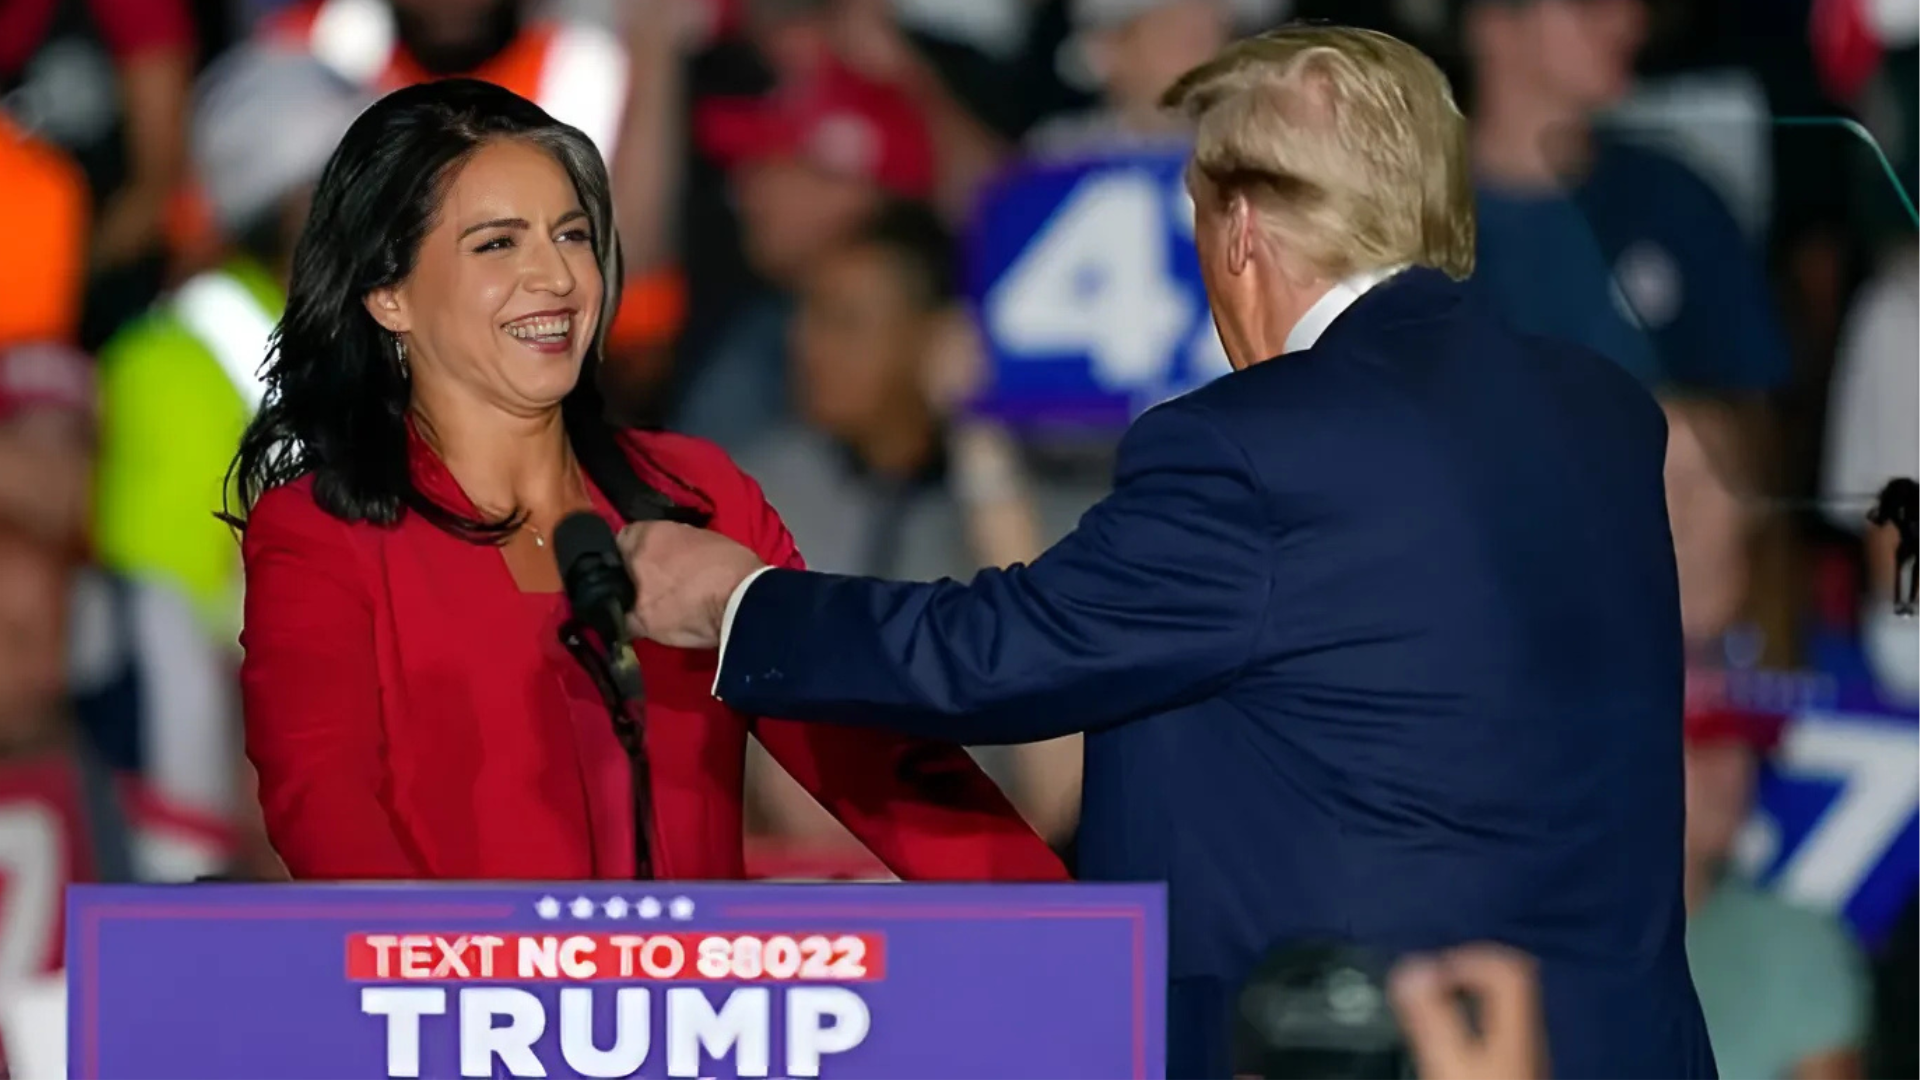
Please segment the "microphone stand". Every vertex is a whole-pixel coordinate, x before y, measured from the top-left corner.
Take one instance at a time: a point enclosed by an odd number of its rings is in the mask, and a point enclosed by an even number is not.
[[[630,762],[633,807],[634,879],[644,881],[654,879],[649,833],[651,817],[650,770],[641,723],[634,718],[644,699],[638,666],[629,659],[612,659],[584,621],[574,616],[561,625],[559,636],[561,642],[592,679],[608,712],[613,729]]]

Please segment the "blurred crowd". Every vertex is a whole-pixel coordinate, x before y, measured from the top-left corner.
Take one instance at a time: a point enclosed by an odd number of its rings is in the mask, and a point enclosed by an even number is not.
[[[1111,439],[1039,437],[984,421],[965,407],[991,373],[962,257],[981,193],[1014,166],[1179,146],[1184,134],[1156,105],[1171,80],[1237,35],[1300,17],[1376,26],[1441,58],[1470,117],[1480,199],[1479,287],[1518,326],[1593,346],[1664,397],[1672,426],[1668,483],[1687,634],[1701,685],[1687,721],[1691,954],[1724,1076],[1916,1076],[1913,910],[1888,943],[1858,943],[1832,915],[1794,906],[1731,872],[1779,720],[1714,691],[1729,670],[1858,674],[1893,709],[1913,709],[1920,642],[1892,612],[1893,538],[1863,518],[1885,480],[1920,473],[1920,289],[1912,201],[1916,147],[1915,0],[184,0],[0,0],[0,183],[12,228],[0,295],[0,826],[0,993],[58,966],[58,891],[64,881],[280,875],[255,821],[235,712],[240,550],[218,511],[229,457],[264,391],[256,374],[279,314],[308,195],[339,135],[373,96],[418,80],[465,73],[507,85],[588,134],[610,163],[627,275],[603,377],[621,418],[716,439],[759,481],[816,569],[930,579],[1033,558],[1104,492]],[[768,877],[867,877],[882,873],[797,785],[762,757],[753,762],[752,864]],[[1079,796],[1079,743],[1070,740],[977,752],[1036,829],[1070,855]]]

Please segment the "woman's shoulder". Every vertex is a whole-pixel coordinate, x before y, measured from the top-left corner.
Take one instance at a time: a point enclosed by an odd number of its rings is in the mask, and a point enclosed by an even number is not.
[[[743,511],[758,511],[765,503],[759,487],[727,450],[707,439],[662,430],[626,429],[620,438],[636,468],[650,482],[680,502],[700,508],[717,519],[729,518]]]
[[[687,484],[703,480],[732,481],[743,475],[731,455],[717,444],[707,439],[658,429],[626,428],[620,431],[621,442],[642,466],[673,471]]]
[[[249,557],[268,547],[282,548],[291,546],[307,549],[346,548],[353,527],[329,513],[320,505],[313,490],[314,477],[307,475],[270,488],[260,495],[246,515],[242,539],[243,553]]]
[[[755,480],[720,445],[699,437],[657,430],[627,429],[620,437],[637,469],[651,482],[678,501],[695,506],[711,515],[710,527],[755,549],[764,558],[786,558],[785,530]]]
[[[249,532],[258,524],[273,529],[326,517],[325,513],[319,506],[313,491],[313,476],[305,475],[291,481],[273,486],[260,494],[245,517]]]

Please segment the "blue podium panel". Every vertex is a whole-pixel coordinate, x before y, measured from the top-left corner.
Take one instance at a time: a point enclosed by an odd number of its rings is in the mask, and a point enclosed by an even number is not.
[[[966,236],[968,292],[978,319],[989,369],[989,388],[975,406],[979,412],[1023,427],[1069,426],[1119,429],[1146,408],[1230,370],[1209,313],[1194,247],[1192,205],[1182,179],[1186,158],[1182,152],[1154,152],[1016,169],[989,188]]]
[[[69,1076],[121,1080],[338,1080],[349,1077],[815,1077],[884,1080],[1163,1077],[1164,891],[1161,886],[720,885],[679,887],[596,883],[540,886],[76,886],[68,896]]]

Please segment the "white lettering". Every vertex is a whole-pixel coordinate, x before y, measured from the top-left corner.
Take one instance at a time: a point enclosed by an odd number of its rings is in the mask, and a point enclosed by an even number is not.
[[[732,988],[717,1004],[702,987],[671,987],[660,993],[645,987],[615,987],[609,1038],[596,1031],[596,988],[573,986],[539,993],[513,987],[466,987],[457,991],[457,1021],[428,1028],[422,1018],[448,1014],[448,989],[438,987],[371,986],[361,989],[361,1009],[366,1015],[385,1017],[386,1076],[414,1080],[422,1076],[425,1038],[457,1035],[460,1077],[546,1077],[552,1072],[594,1079],[635,1076],[648,1066],[656,1045],[665,1048],[664,1076],[697,1078],[715,1072],[743,1078],[770,1077],[776,1038],[784,1038],[785,1077],[818,1078],[825,1057],[847,1053],[867,1041],[872,1025],[869,1008],[856,991],[842,987],[796,987],[785,990],[785,1020],[779,1035],[774,1030],[771,987]],[[547,994],[555,994],[559,1003],[557,1033],[548,1036]]]
[[[633,935],[614,935],[609,938],[609,942],[618,952],[617,974],[621,978],[631,978],[634,973],[634,954],[636,949],[645,943],[646,938]]]
[[[408,979],[424,979],[432,974],[430,953],[435,939],[420,935],[406,935],[400,939],[400,977]]]
[[[479,975],[483,978],[493,978],[495,971],[495,953],[504,942],[502,938],[490,935],[483,935],[471,938],[471,942],[480,954]]]
[[[416,1078],[420,1076],[421,1017],[427,1015],[444,1015],[446,1011],[446,991],[436,988],[364,987],[361,993],[362,1014],[386,1017],[387,1076],[391,1078]]]
[[[550,936],[542,938],[519,937],[518,973],[521,978],[532,978],[537,977],[558,978],[558,962],[557,957],[558,939]]]
[[[1793,772],[1841,779],[1841,792],[1778,875],[1782,893],[1797,902],[1832,911],[1843,905],[1912,821],[1920,779],[1913,766],[1916,738],[1912,727],[1846,720],[1838,715],[1814,713],[1801,716],[1788,731],[1780,753],[1781,765]]]
[[[455,978],[470,978],[470,972],[464,960],[463,954],[468,947],[470,938],[463,936],[450,941],[440,936],[434,939],[441,958],[433,971],[433,978],[437,980]]]
[[[560,1045],[563,1058],[572,1070],[583,1077],[602,1078],[628,1077],[637,1074],[647,1058],[650,1048],[649,990],[643,988],[619,988],[615,994],[614,1042],[608,1050],[601,1050],[595,1044],[593,1033],[593,991],[585,988],[567,988],[560,992]]]
[[[668,1043],[667,1071],[670,1076],[699,1077],[701,1049],[716,1060],[731,1052],[734,1056],[734,1075],[740,1077],[765,1077],[769,1075],[770,1047],[770,992],[762,987],[732,991],[717,1014],[701,988],[675,987],[666,992]]]
[[[399,940],[395,935],[370,935],[365,939],[368,946],[375,950],[377,976],[384,979],[390,977],[392,973],[391,955]]]
[[[820,1075],[820,1063],[822,1055],[843,1053],[860,1045],[869,1033],[871,1025],[870,1010],[859,995],[843,987],[809,987],[790,990],[786,998],[786,1071],[790,1077],[816,1077]]]
[[[676,977],[681,973],[686,961],[685,949],[675,937],[662,936],[648,939],[640,954],[641,971],[650,978],[661,979]]]
[[[498,1057],[507,1074],[516,1077],[545,1077],[548,1073],[531,1048],[544,1032],[546,1021],[545,1009],[539,999],[525,990],[509,988],[469,988],[459,991],[461,1076],[487,1078],[494,1077],[493,1058]],[[507,1017],[505,1026],[496,1026],[495,1017]]]
[[[597,947],[592,937],[574,936],[565,940],[559,947],[559,966],[569,978],[580,979],[592,978],[596,974],[597,966],[591,957]]]

